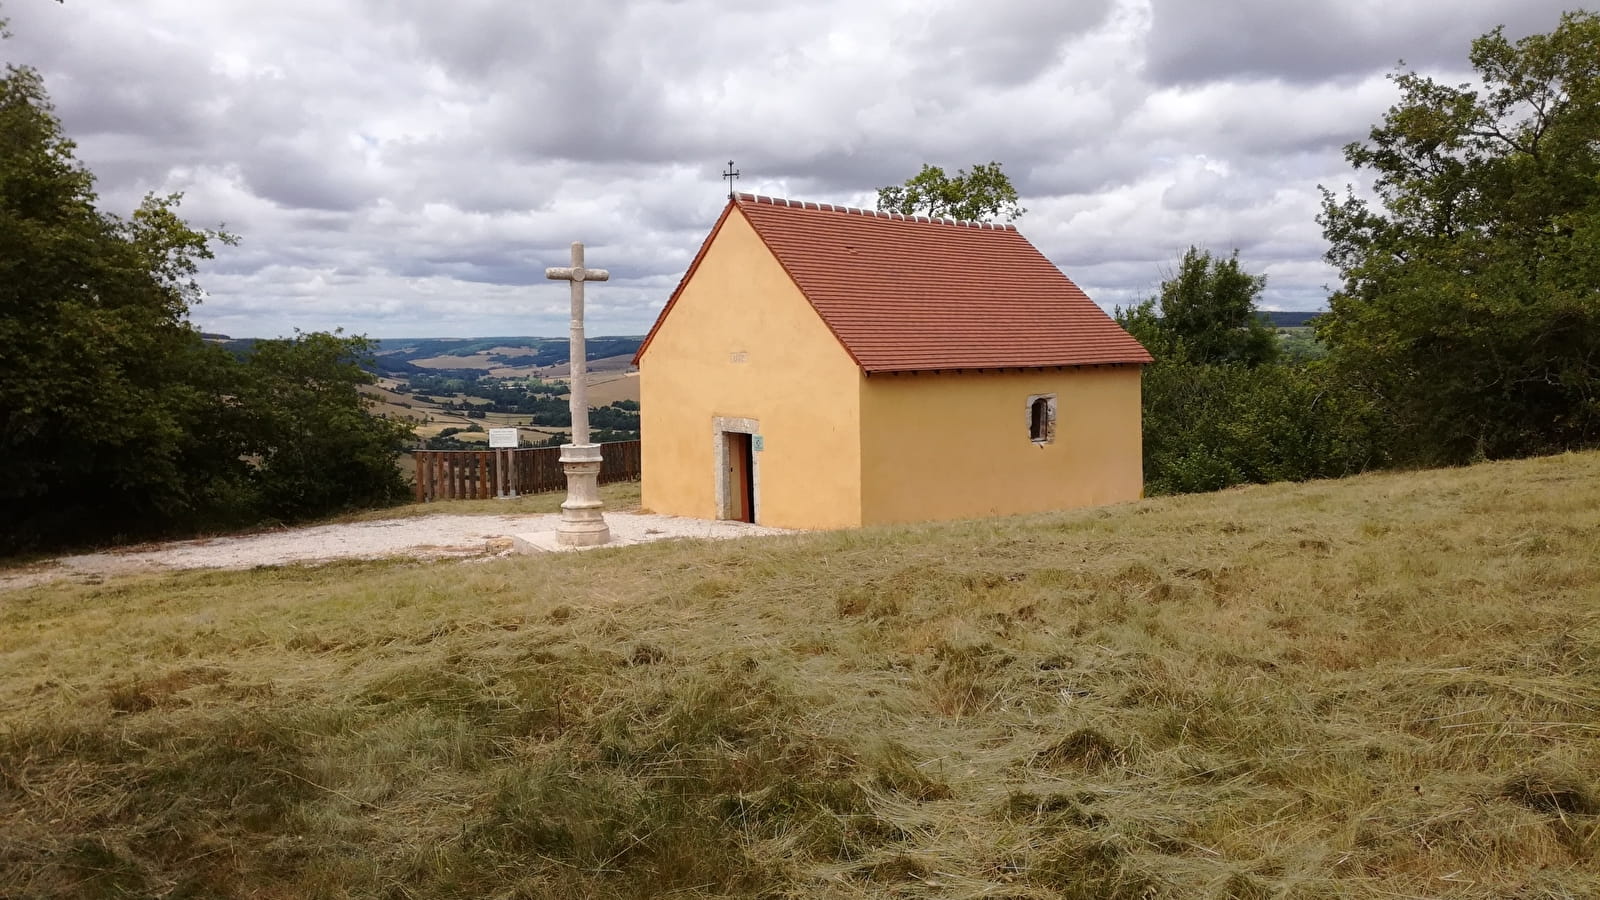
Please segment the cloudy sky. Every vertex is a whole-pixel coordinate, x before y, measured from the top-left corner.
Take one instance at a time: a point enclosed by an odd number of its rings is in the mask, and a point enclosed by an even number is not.
[[[97,174],[103,206],[126,214],[144,193],[182,191],[189,221],[239,234],[202,275],[209,297],[192,314],[201,328],[246,337],[339,327],[376,337],[564,334],[566,293],[542,268],[564,263],[570,240],[586,241],[590,265],[610,268],[613,281],[591,289],[591,334],[646,331],[726,201],[721,166],[736,159],[743,191],[871,207],[878,187],[905,180],[925,162],[955,168],[999,160],[1024,197],[1023,232],[1106,309],[1148,296],[1188,244],[1240,253],[1248,269],[1269,275],[1266,307],[1318,309],[1334,274],[1321,260],[1317,184],[1340,188],[1355,179],[1338,148],[1363,136],[1397,96],[1386,77],[1398,63],[1460,82],[1470,39],[1502,23],[1512,37],[1553,29],[1573,0],[822,0],[739,4],[694,0],[450,0],[0,0],[15,37],[0,44],[0,59],[39,68],[82,160]]]

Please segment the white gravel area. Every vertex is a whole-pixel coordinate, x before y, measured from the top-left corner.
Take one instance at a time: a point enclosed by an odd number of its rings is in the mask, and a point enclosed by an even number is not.
[[[407,555],[420,558],[463,557],[510,552],[512,535],[554,531],[559,523],[559,514],[512,516],[437,515],[318,526],[144,546],[134,549],[70,556],[0,574],[0,591],[25,587],[61,578],[92,580],[131,572],[207,568],[237,569],[297,563]],[[704,520],[646,514],[606,512],[614,544],[626,545],[671,538],[723,539],[790,533],[786,530],[735,522]]]

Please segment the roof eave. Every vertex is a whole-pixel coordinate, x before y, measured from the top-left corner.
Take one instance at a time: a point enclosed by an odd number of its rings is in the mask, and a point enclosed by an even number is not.
[[[1034,371],[1142,366],[1153,363],[1153,358],[1146,357],[1142,359],[1129,359],[1106,361],[1053,362],[1021,365],[1014,363],[978,366],[968,365],[933,364],[911,366],[899,365],[872,366],[862,365],[864,375],[920,374],[934,374],[938,373],[961,374],[1014,371]]]

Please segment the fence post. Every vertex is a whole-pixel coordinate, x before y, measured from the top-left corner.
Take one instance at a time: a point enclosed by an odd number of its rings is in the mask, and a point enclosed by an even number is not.
[[[424,503],[425,497],[421,474],[421,459],[422,451],[413,451],[413,458],[414,468],[413,477],[414,499],[416,503]]]

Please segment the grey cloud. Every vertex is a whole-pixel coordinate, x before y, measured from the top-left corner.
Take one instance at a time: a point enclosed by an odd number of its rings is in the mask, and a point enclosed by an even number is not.
[[[6,59],[58,74],[47,85],[59,110],[73,110],[73,133],[79,137],[111,133],[167,137],[179,140],[191,140],[202,131],[203,116],[189,86],[206,78],[206,69],[175,47],[176,42],[151,35],[134,53],[104,53],[100,48],[119,41],[117,22],[102,20],[80,23],[69,9],[52,3],[12,2],[0,7],[0,14],[9,19],[15,39],[0,43]]]
[[[1074,146],[1060,148],[1030,169],[1013,172],[1008,165],[1014,185],[1025,195],[1092,194],[1112,186],[1134,180],[1157,164],[1148,148],[1121,142],[1115,146],[1087,142]]]
[[[251,161],[243,172],[245,183],[259,196],[292,209],[343,212],[351,211],[376,199],[382,191],[377,185],[363,184],[364,178],[349,171],[336,168],[333,161],[320,161],[295,152],[272,153],[268,148],[262,157]]]
[[[299,211],[291,218],[292,228],[309,232],[342,232],[352,224],[350,216],[340,212],[312,209],[314,210]]]
[[[1033,0],[991,0],[979,10],[948,3],[935,9],[914,48],[917,57],[938,61],[938,68],[956,71],[980,85],[1013,85],[1027,82],[1041,75],[1064,52],[1068,40],[1102,23],[1114,5],[1108,0],[1086,0],[1082,2],[1037,2]]]
[[[1419,33],[1418,16],[1403,10],[1384,21],[1399,37],[1376,32],[1365,12],[1318,0],[1299,15],[1338,51],[1290,53],[1296,18],[1249,1],[1221,7],[1209,20],[1163,0],[1092,0],[1086,3],[957,0],[913,5],[833,0],[779,7],[607,0],[566,9],[502,0],[194,4],[185,0],[130,0],[116,4],[7,4],[17,36],[3,51],[40,68],[108,203],[124,210],[145,190],[186,190],[186,213],[200,226],[226,222],[245,243],[221,250],[201,280],[211,294],[196,320],[216,330],[264,334],[340,325],[377,335],[561,333],[565,293],[541,276],[579,238],[614,279],[595,291],[595,328],[635,334],[647,328],[726,202],[720,170],[731,155],[743,172],[738,189],[870,207],[876,187],[904,180],[926,162],[953,169],[998,159],[1024,195],[1023,231],[1104,304],[1142,295],[1188,243],[1241,250],[1249,264],[1274,267],[1269,303],[1315,306],[1326,282],[1313,185],[1350,181],[1336,148],[1368,128],[1393,96],[1380,77],[1396,57],[1460,63],[1469,38],[1494,23],[1475,21],[1512,5],[1482,0],[1430,8],[1439,35]]]
[[[1148,74],[1159,83],[1191,84],[1227,78],[1277,78],[1302,83],[1392,69],[1401,58],[1410,66],[1426,68],[1442,67],[1459,71],[1465,68],[1465,50],[1472,39],[1502,24],[1513,37],[1554,28],[1569,0],[1459,0],[1449,3],[1400,3],[1378,0],[1309,3],[1278,0],[1213,0],[1201,4],[1188,0],[1151,0],[1152,20],[1146,65]]]
[[[1202,207],[1208,204],[1221,202],[1231,206],[1241,202],[1248,202],[1248,196],[1233,188],[1231,179],[1225,174],[1203,169],[1173,183],[1164,190],[1161,197],[1163,207],[1169,210],[1184,211]]]

